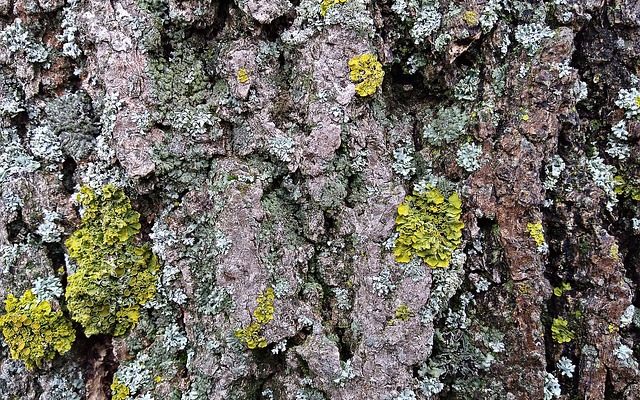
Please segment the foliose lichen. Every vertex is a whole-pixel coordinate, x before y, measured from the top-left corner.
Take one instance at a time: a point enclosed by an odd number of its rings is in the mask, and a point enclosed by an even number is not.
[[[119,381],[118,377],[114,377],[113,381],[110,387],[112,395],[112,400],[126,400],[129,398],[130,392],[129,388],[121,382]]]
[[[61,310],[54,310],[51,303],[45,300],[40,300],[33,294],[31,290],[27,290],[19,299],[10,293],[5,300],[5,308],[6,314],[0,316],[0,326],[5,342],[9,345],[10,354],[13,359],[19,359],[24,362],[27,369],[32,370],[37,367],[41,367],[44,361],[50,361],[58,354],[63,354],[69,351],[75,339],[75,331],[71,323]]]
[[[267,341],[265,337],[261,335],[261,331],[264,325],[273,320],[274,312],[274,306],[275,294],[273,288],[269,287],[258,296],[257,301],[258,305],[253,312],[253,322],[247,326],[248,327],[236,329],[235,333],[235,337],[250,349],[263,348],[267,346]]]
[[[236,77],[237,81],[241,84],[245,84],[249,82],[249,74],[247,69],[243,67],[237,70]]]
[[[349,0],[322,0],[322,2],[320,8],[320,14],[324,17],[327,13],[329,9],[338,4],[343,3],[345,3]]]
[[[364,53],[364,54],[352,57],[348,62],[348,65],[350,69],[350,80],[356,84],[355,90],[357,94],[363,97],[374,94],[376,91],[382,84],[384,76],[384,72],[382,68],[382,64],[378,61],[376,56],[370,53]]]
[[[123,190],[110,184],[103,187],[99,193],[87,187],[82,187],[76,201],[82,206],[82,224],[65,243],[70,256],[78,265],[77,271],[69,276],[66,291],[67,304],[72,318],[83,326],[86,335],[111,334],[118,336],[123,334],[138,321],[140,307],[152,299],[156,292],[156,274],[159,268],[157,259],[150,249],[149,245],[137,246],[133,243],[135,235],[140,231],[139,214],[131,208],[130,202]]]
[[[563,318],[554,318],[552,324],[551,331],[553,340],[560,344],[569,342],[575,338],[575,333],[569,328],[569,324],[567,320]]]
[[[413,256],[419,256],[432,268],[445,267],[449,266],[452,254],[461,241],[464,224],[461,220],[461,201],[457,193],[451,194],[447,200],[439,190],[432,187],[422,192],[417,192],[412,195],[406,196],[404,201],[398,207],[398,215],[396,219],[396,230],[399,235],[395,242],[394,253],[396,262],[406,263],[410,261]]]
[[[542,222],[540,221],[533,223],[527,223],[527,230],[534,241],[536,245],[539,252],[545,252],[547,245],[545,241],[543,230]]]

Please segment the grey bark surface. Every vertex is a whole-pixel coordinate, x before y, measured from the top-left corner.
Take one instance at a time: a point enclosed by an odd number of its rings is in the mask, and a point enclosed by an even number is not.
[[[640,2],[619,0],[489,1],[353,0],[334,2],[322,16],[320,0],[0,0],[0,298],[21,294],[38,280],[56,275],[63,285],[74,268],[63,242],[81,223],[73,196],[83,184],[97,189],[111,182],[123,188],[142,217],[142,241],[150,242],[161,263],[156,298],[144,307],[137,325],[123,337],[79,335],[71,351],[31,372],[11,357],[4,341],[0,347],[0,399],[109,399],[114,375],[129,388],[129,399],[184,400],[204,399],[377,400],[446,399],[640,399],[639,337],[640,211]],[[419,257],[406,264],[394,261],[393,244],[397,211],[406,196],[429,185],[462,195],[464,238],[448,268],[430,269]],[[275,289],[274,319],[263,327],[267,347],[248,350],[233,334],[251,323],[258,297],[267,288]],[[375,54],[385,70],[383,85],[371,96],[359,97],[349,76],[348,60],[365,53]],[[555,318],[567,319],[575,336],[569,343],[557,343],[551,329]],[[546,243],[538,247],[527,226],[541,222]],[[559,360],[570,359],[574,373],[563,373]],[[45,223],[46,212],[57,212],[54,229]],[[409,318],[398,318],[400,308],[409,309]],[[471,143],[482,151],[468,155]],[[566,282],[572,289],[554,294]]]

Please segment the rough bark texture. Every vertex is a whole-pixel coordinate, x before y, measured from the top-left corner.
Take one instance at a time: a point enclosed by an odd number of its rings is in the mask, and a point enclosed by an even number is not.
[[[84,336],[80,324],[73,349],[31,372],[0,346],[0,399],[110,399],[114,375],[126,385],[131,399],[383,399],[640,399],[638,283],[640,272],[640,84],[640,3],[628,0],[483,1],[337,0],[0,0],[0,296],[19,295],[43,278],[57,277],[64,286],[74,267],[63,242],[81,223],[73,196],[83,184],[98,189],[110,182],[124,188],[142,219],[140,242],[150,242],[161,262],[156,299],[146,305],[137,325],[124,336]],[[464,240],[447,269],[431,269],[418,258],[405,265],[393,259],[396,210],[406,195],[429,186],[462,196]],[[267,347],[248,350],[233,333],[251,323],[258,296],[268,288],[275,289],[274,319],[262,327]],[[375,54],[385,70],[383,85],[372,96],[360,97],[349,77],[349,59],[365,53]],[[551,328],[558,319],[566,320],[574,338],[561,344]],[[545,241],[537,244],[529,230],[541,222]],[[52,224],[44,220],[51,211],[58,213]],[[57,299],[65,311],[64,292]]]

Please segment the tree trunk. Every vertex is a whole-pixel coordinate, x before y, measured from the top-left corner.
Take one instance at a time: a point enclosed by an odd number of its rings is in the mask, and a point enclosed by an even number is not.
[[[0,399],[283,399],[515,399],[640,399],[638,282],[640,269],[640,82],[637,75],[640,46],[640,3],[627,0],[486,1],[388,0],[0,0],[0,297],[19,296],[30,288],[73,322],[76,338],[70,351],[50,357],[32,371],[10,356],[12,332],[0,318],[4,339],[0,352]],[[110,184],[123,189],[140,217],[134,246],[148,244],[160,262],[152,301],[130,288],[140,278],[119,258],[98,259],[108,269],[110,282],[130,282],[111,303],[111,312],[126,309],[133,326],[123,334],[112,331],[88,337],[70,299],[69,278],[85,268],[70,252],[68,238],[89,225],[89,207],[75,196],[84,187],[109,204],[103,188]],[[36,333],[25,337],[45,343]]]

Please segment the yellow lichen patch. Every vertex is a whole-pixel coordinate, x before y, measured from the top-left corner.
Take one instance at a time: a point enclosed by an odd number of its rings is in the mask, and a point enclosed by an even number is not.
[[[65,295],[72,319],[81,324],[87,336],[103,334],[123,335],[127,330],[138,322],[140,308],[156,295],[156,274],[159,268],[157,257],[152,253],[148,244],[137,246],[134,242],[134,237],[140,230],[140,214],[133,210],[129,200],[123,190],[113,185],[105,185],[99,192],[87,187],[82,187],[76,200],[83,206],[82,225],[64,242],[69,254],[78,266],[77,271],[68,277]]]
[[[273,288],[269,287],[262,293],[258,296],[257,301],[258,305],[253,313],[253,322],[245,328],[236,329],[235,334],[236,338],[245,344],[249,349],[262,348],[267,347],[267,341],[265,337],[261,335],[262,327],[273,320],[275,294]]]
[[[527,223],[527,230],[532,238],[535,242],[537,247],[541,247],[545,244],[545,240],[543,231],[542,222],[541,221],[534,223]]]
[[[420,256],[431,268],[448,267],[451,260],[452,253],[461,242],[464,224],[461,220],[461,201],[457,193],[453,193],[447,200],[438,189],[431,188],[425,191],[415,193],[411,196],[406,196],[404,202],[398,206],[398,215],[396,219],[396,230],[399,235],[395,243],[394,249],[395,261],[403,263],[409,262],[413,256]]]
[[[477,26],[479,23],[479,16],[477,12],[472,10],[467,10],[463,15],[463,19],[468,26],[473,27]]]
[[[400,304],[395,311],[395,319],[398,320],[403,321],[407,321],[412,316],[412,312],[410,308],[405,304]]]
[[[337,4],[344,3],[345,3],[349,0],[322,0],[322,2],[320,8],[320,14],[324,17],[330,8]]]
[[[610,248],[610,255],[615,261],[619,261],[620,257],[619,256],[619,247],[617,243],[613,243]]]
[[[560,344],[569,342],[575,338],[575,334],[569,327],[568,321],[563,318],[554,318],[551,329],[552,335],[553,340]]]
[[[370,53],[366,53],[361,55],[353,57],[349,60],[348,65],[350,69],[350,80],[356,84],[355,90],[357,94],[364,97],[374,94],[376,91],[382,84],[384,76],[384,72],[382,68],[382,64],[378,61],[376,56]]]
[[[116,377],[114,377],[113,381],[110,387],[112,396],[111,399],[114,400],[127,400],[130,395],[130,389],[125,385]]]
[[[63,315],[62,310],[54,311],[51,304],[47,301],[39,301],[31,290],[27,290],[19,300],[10,293],[5,301],[5,308],[6,314],[0,316],[0,328],[7,344],[12,358],[24,361],[26,367],[31,370],[42,365],[43,361],[51,361],[56,354],[63,354],[70,350],[75,338],[75,333],[70,320]]]
[[[245,84],[249,82],[249,74],[247,69],[243,67],[238,70],[236,75],[237,81],[241,84]]]

